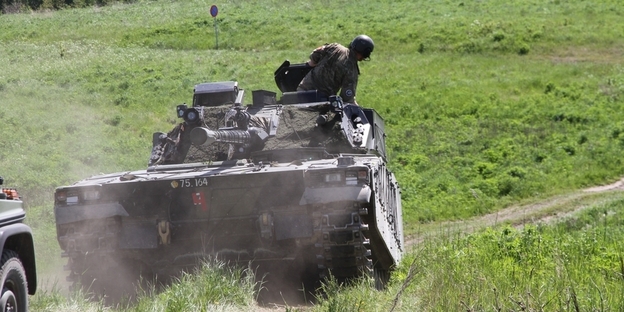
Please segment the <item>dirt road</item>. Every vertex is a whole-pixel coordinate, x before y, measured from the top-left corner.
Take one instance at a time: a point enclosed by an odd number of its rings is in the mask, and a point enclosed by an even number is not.
[[[564,218],[591,206],[624,198],[624,178],[612,184],[584,189],[570,193],[539,200],[524,204],[514,205],[490,214],[459,221],[446,221],[418,226],[415,233],[410,233],[406,238],[406,245],[409,251],[423,241],[429,238],[449,234],[468,234],[486,227],[492,227],[502,224],[509,224],[515,227],[520,228],[527,224],[548,223]]]

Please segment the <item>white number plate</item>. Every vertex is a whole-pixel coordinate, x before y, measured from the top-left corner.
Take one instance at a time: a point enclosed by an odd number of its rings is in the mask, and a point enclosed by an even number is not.
[[[193,178],[189,179],[182,179],[176,180],[171,182],[171,186],[174,188],[186,188],[203,187],[208,186],[209,182],[208,183],[208,178]]]

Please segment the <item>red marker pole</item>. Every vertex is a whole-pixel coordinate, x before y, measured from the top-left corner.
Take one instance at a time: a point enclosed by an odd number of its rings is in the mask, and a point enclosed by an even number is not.
[[[214,19],[215,41],[216,39],[216,48],[218,51],[218,30],[217,21],[216,17],[218,13],[218,9],[216,5],[212,5],[210,9],[210,13],[211,15]]]

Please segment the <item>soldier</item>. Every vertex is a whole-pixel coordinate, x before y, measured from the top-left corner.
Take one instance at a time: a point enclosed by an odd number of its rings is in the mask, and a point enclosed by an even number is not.
[[[313,90],[317,90],[322,97],[338,94],[339,89],[343,102],[357,104],[355,98],[359,72],[358,62],[364,60],[368,60],[374,48],[374,44],[372,39],[365,35],[359,35],[353,39],[348,48],[336,43],[327,44],[317,48],[311,53],[310,60],[306,63],[313,68],[303,79],[298,86],[298,91]]]

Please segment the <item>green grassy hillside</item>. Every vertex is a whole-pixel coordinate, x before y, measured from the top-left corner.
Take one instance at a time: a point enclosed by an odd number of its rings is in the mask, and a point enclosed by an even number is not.
[[[361,32],[373,37],[376,45],[370,62],[362,63],[357,102],[380,112],[386,121],[390,164],[401,184],[406,229],[411,232],[418,223],[465,218],[494,211],[510,204],[612,181],[624,174],[624,165],[620,156],[624,148],[624,38],[624,7],[617,1],[490,1],[309,1],[235,0],[218,3],[203,1],[167,1],[163,0],[66,10],[0,15],[0,167],[7,184],[19,188],[29,206],[28,223],[35,228],[40,265],[44,270],[56,264],[59,251],[55,239],[51,200],[54,188],[97,173],[145,168],[150,153],[152,132],[170,130],[176,122],[174,106],[191,100],[194,83],[235,79],[246,90],[266,89],[278,92],[271,74],[284,59],[302,63],[316,46],[329,42],[347,43]],[[218,4],[219,50],[215,46],[213,21],[208,11],[211,4]]]
[[[336,41],[347,44],[355,34],[367,33],[377,42],[372,61],[362,65],[358,101],[381,112],[387,121],[390,161],[402,184],[407,220],[413,222],[467,217],[487,212],[517,200],[608,181],[624,172],[619,156],[624,125],[620,121],[624,76],[622,66],[622,8],[615,3],[595,5],[582,1],[542,3],[525,1],[511,7],[503,1],[467,3],[397,1],[356,3],[345,1],[314,1],[310,2],[232,1],[221,4],[218,18],[220,49],[216,51],[213,24],[206,2],[143,1],[133,4],[18,15],[2,15],[0,74],[2,145],[12,147],[4,151],[1,160],[6,173],[38,205],[44,203],[54,187],[94,173],[143,168],[149,155],[151,132],[169,129],[175,121],[172,113],[176,104],[189,101],[194,83],[235,79],[247,90],[262,88],[277,91],[272,81],[272,71],[285,59],[305,61],[311,49],[322,43]],[[28,175],[17,175],[21,168],[30,168]]]

